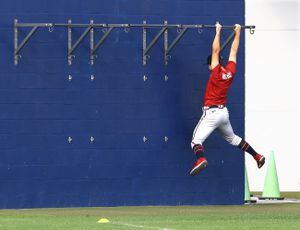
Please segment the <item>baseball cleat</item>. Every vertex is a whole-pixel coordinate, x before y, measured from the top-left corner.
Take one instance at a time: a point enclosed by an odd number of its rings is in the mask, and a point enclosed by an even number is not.
[[[265,157],[263,155],[257,154],[256,155],[254,158],[256,160],[258,168],[261,168],[265,163]]]
[[[199,173],[204,169],[207,167],[208,163],[206,159],[207,158],[202,157],[198,159],[195,163],[191,171],[190,170],[190,175],[193,176]]]

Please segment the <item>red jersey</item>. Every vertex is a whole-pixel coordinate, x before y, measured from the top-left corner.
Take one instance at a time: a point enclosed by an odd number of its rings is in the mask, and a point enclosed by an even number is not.
[[[229,61],[224,69],[219,63],[211,72],[210,77],[206,88],[204,100],[204,106],[221,105],[225,105],[226,103],[227,96],[228,90],[233,80],[236,70],[236,63],[232,61]]]

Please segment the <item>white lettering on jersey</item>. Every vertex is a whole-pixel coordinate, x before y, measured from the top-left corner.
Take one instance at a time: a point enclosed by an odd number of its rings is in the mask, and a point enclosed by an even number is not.
[[[231,72],[227,72],[229,73],[223,73],[222,75],[222,79],[225,80],[229,79],[233,77]]]

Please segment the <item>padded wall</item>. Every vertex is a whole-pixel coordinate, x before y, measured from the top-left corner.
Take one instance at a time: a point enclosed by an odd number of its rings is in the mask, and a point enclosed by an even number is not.
[[[243,204],[244,187],[244,154],[226,143],[218,133],[212,134],[205,144],[205,150],[210,166],[197,177],[190,177],[188,173],[194,161],[194,157],[190,147],[191,136],[201,114],[202,100],[209,73],[204,63],[209,52],[214,34],[213,30],[205,30],[200,34],[195,30],[190,30],[171,53],[172,57],[167,67],[163,62],[163,38],[151,50],[147,66],[142,66],[142,29],[131,29],[129,33],[116,29],[97,53],[98,57],[94,66],[89,65],[89,37],[78,48],[72,67],[67,64],[67,28],[57,28],[50,34],[47,29],[39,29],[22,51],[22,58],[16,67],[13,62],[13,24],[15,18],[22,22],[49,22],[66,23],[69,18],[74,23],[88,23],[92,19],[97,23],[142,23],[144,19],[149,23],[162,23],[166,19],[169,23],[188,24],[214,24],[216,20],[224,24],[244,23],[244,1],[150,0],[64,0],[58,1],[38,0],[1,0],[0,5],[0,208],[66,207],[79,206],[164,205]],[[237,134],[244,135],[244,35],[240,46],[237,75],[229,94],[229,107],[232,124]],[[28,33],[28,29],[20,29],[20,40]],[[155,36],[158,30],[149,30],[149,40]],[[74,29],[73,34],[78,37],[84,29]],[[178,34],[175,29],[169,32],[171,40]],[[222,34],[222,42],[230,34],[228,30]],[[95,37],[99,38],[101,31],[97,30]],[[68,143],[68,137],[72,137],[72,142]],[[91,75],[95,76],[94,80],[89,79]],[[228,49],[223,56],[228,56]],[[67,79],[70,74],[73,80]],[[145,74],[148,80],[143,80]],[[148,141],[143,141],[144,135]]]

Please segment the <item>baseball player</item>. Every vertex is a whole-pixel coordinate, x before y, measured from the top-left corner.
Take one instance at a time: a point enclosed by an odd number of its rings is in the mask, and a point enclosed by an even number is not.
[[[232,145],[237,147],[243,151],[247,152],[253,156],[257,163],[258,168],[261,168],[265,162],[265,157],[257,153],[246,141],[235,134],[230,123],[228,110],[226,106],[227,93],[232,82],[236,71],[236,61],[240,38],[241,25],[236,24],[234,28],[235,36],[232,44],[228,62],[226,66],[222,65],[220,57],[220,36],[221,26],[218,22],[216,25],[216,34],[212,46],[212,54],[208,57],[207,62],[210,71],[210,75],[204,98],[203,115],[195,128],[192,139],[191,146],[197,159],[190,173],[190,175],[194,176],[207,167],[208,163],[207,159],[204,156],[204,151],[203,144],[207,137],[216,129],[218,129],[224,138]]]

